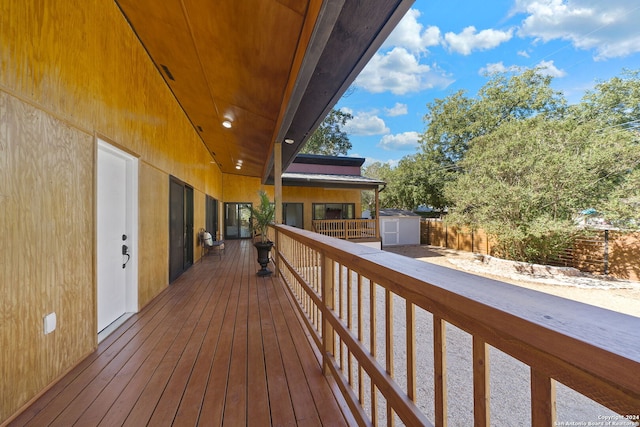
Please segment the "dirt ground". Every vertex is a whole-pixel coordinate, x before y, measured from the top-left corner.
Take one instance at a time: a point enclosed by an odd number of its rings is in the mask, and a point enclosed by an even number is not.
[[[640,318],[640,282],[627,281],[612,279],[601,276],[579,273],[572,269],[561,269],[542,267],[529,272],[522,272],[521,263],[518,269],[518,264],[484,256],[481,261],[471,253],[425,245],[409,246],[387,247],[384,250],[417,259],[423,261],[476,274],[520,286],[631,315]]]

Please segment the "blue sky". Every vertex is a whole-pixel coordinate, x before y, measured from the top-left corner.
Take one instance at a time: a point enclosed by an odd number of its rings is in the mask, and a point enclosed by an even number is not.
[[[623,68],[640,69],[640,0],[418,0],[335,107],[351,113],[355,117],[345,127],[353,146],[348,155],[367,158],[367,164],[375,161],[388,162],[394,166],[404,156],[416,153],[418,135],[423,132],[427,102],[443,97],[464,88],[469,96],[474,96],[487,79],[485,72],[514,70],[539,66],[554,77],[554,88],[563,92],[570,103],[579,102],[585,91],[593,88],[596,83],[620,74]]]

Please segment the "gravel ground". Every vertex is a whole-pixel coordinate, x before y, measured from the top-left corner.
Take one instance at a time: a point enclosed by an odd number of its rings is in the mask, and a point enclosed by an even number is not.
[[[640,317],[640,283],[608,280],[596,277],[580,276],[568,276],[552,271],[525,274],[514,272],[513,268],[496,262],[486,264],[478,261],[470,254],[424,246],[391,247],[385,250],[453,268],[464,270],[500,280],[623,312]],[[525,365],[498,350],[490,348],[491,426],[526,426],[531,425],[529,368]],[[471,336],[452,325],[447,325],[447,347],[449,426],[473,426],[473,406]],[[618,418],[615,413],[562,385],[557,384],[557,403],[558,425],[607,425],[607,420],[613,420],[617,423],[608,425],[637,425]],[[418,389],[417,404],[430,420],[434,420],[432,324],[430,313],[419,311],[415,314],[417,318]],[[406,372],[405,358],[404,303],[398,298],[394,305],[394,340],[394,366],[400,383]],[[378,343],[384,343],[384,315],[378,315],[377,323]],[[378,313],[384,313],[384,293],[379,289],[377,299]],[[378,349],[378,354],[384,355],[384,349]],[[365,327],[370,327],[366,318]]]

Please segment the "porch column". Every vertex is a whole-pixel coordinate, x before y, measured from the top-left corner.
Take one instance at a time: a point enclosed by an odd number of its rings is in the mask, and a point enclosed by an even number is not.
[[[275,224],[282,224],[283,214],[282,206],[283,202],[282,191],[282,145],[281,141],[275,141],[274,148],[274,193],[275,215]],[[274,273],[275,277],[279,276],[279,265],[278,252],[279,248],[278,235],[278,231],[275,234],[275,241],[276,249],[273,251],[274,255],[275,272]]]
[[[282,199],[282,144],[280,141],[276,141],[274,145],[274,184],[275,192],[274,196],[275,208],[275,224],[282,224],[282,218],[283,214],[282,207],[283,200]]]
[[[376,186],[375,191],[375,211],[374,215],[376,220],[376,239],[380,239],[380,228],[379,213],[380,209],[379,204],[379,188],[380,187]]]

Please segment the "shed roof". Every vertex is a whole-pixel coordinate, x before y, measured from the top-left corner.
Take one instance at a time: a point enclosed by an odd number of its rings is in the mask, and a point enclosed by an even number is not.
[[[399,209],[393,209],[390,208],[386,209],[381,209],[380,212],[380,216],[383,217],[399,216],[402,217],[419,217],[419,215],[411,211]]]

